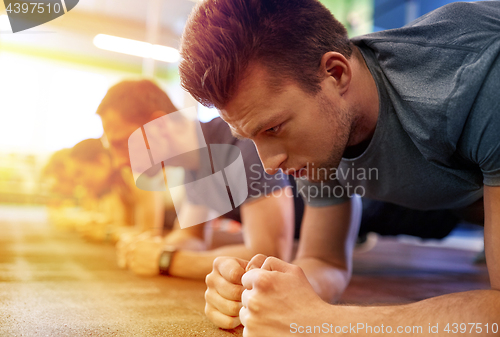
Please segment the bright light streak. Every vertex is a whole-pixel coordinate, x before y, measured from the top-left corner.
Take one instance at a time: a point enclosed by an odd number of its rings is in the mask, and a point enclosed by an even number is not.
[[[8,19],[7,15],[0,15],[0,31],[12,31],[9,19]]]
[[[179,60],[180,56],[179,52],[174,48],[159,45],[155,45],[140,41],[123,38],[102,34],[98,34],[93,41],[95,46],[102,49],[126,54],[146,58],[153,58],[153,59],[165,62],[175,62]]]
[[[142,57],[147,58],[151,57],[152,51],[152,45],[149,43],[117,37],[102,34],[98,34],[93,41],[95,46],[101,49],[122,53],[130,55]]]
[[[152,58],[156,60],[172,63],[176,62],[178,61],[180,57],[179,53],[176,49],[169,47],[158,45],[153,45],[152,48]]]

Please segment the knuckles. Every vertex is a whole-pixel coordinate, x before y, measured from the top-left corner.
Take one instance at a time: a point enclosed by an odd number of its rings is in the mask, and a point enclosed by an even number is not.
[[[213,314],[213,310],[214,310],[209,303],[206,303],[205,308],[205,314],[209,320],[213,322],[214,324],[218,325],[216,320],[214,319]]]
[[[243,286],[235,286],[230,290],[229,289],[228,294],[232,300],[241,300],[241,297],[242,293],[244,290]]]
[[[241,283],[241,279],[242,273],[240,270],[236,269],[232,269],[229,273],[228,278],[229,276],[229,280],[228,281],[234,284],[238,284]]]
[[[224,325],[220,327],[224,329],[233,329],[237,327],[240,323],[239,318],[232,317],[228,316],[227,315],[224,319]]]
[[[260,304],[258,298],[257,298],[253,296],[249,297],[247,303],[249,311],[253,314],[257,314],[261,312],[262,310],[260,309],[262,309]],[[249,315],[249,317],[252,317],[252,315]]]
[[[217,271],[220,275],[227,275],[223,278],[228,278],[227,281],[235,284],[239,284],[241,280],[241,277],[244,272],[243,268],[239,268],[237,264],[235,264],[234,258],[224,257],[218,257],[214,260],[213,267],[213,271]]]
[[[298,266],[294,265],[293,264],[290,268],[292,273],[296,275],[304,275],[303,269]]]
[[[225,257],[218,257],[214,259],[213,265],[213,269],[215,270],[219,270],[219,269],[221,265],[226,259]]]
[[[246,319],[246,323],[245,327],[246,329],[251,331],[256,327],[258,327],[258,322],[257,324],[255,317],[254,319],[254,315],[250,314]]]
[[[210,294],[211,290],[209,289],[207,289],[204,294],[204,298],[207,304],[208,303],[210,302]],[[206,308],[205,306],[205,310],[206,312]]]
[[[253,284],[255,288],[266,290],[272,288],[273,284],[272,275],[271,273],[259,273],[255,278],[255,279]]]
[[[214,287],[215,284],[214,279],[214,273],[212,270],[212,272],[208,274],[205,278],[205,282],[208,288],[210,288]]]
[[[230,312],[232,316],[237,316],[239,313],[241,307],[240,302],[231,301],[228,305],[228,312]]]

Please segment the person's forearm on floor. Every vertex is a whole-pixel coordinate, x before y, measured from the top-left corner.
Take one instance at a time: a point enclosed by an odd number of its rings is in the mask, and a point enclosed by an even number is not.
[[[411,304],[392,306],[363,307],[351,306],[331,306],[327,323],[337,326],[361,327],[359,330],[349,330],[357,334],[368,336],[374,334],[373,329],[380,331],[379,335],[387,334],[393,336],[423,336],[427,335],[438,336],[488,336],[498,335],[498,330],[492,328],[495,324],[500,325],[500,291],[494,290],[478,290],[439,296]],[[384,325],[384,333],[380,330]],[[433,331],[429,331],[432,327]]]
[[[256,199],[241,206],[241,214],[244,240],[246,244],[228,245],[210,251],[198,252],[180,250],[175,253],[170,266],[169,273],[173,276],[198,279],[204,279],[212,270],[214,261],[217,257],[224,256],[236,257],[245,260],[249,260],[255,255],[260,253],[287,260],[291,254],[293,239],[293,200],[290,196],[291,192],[287,191],[278,196],[272,195]],[[284,187],[285,191],[291,187]]]
[[[332,306],[328,316],[336,325],[363,324],[379,327],[383,324],[392,328],[391,336],[416,336],[420,335],[447,336],[459,335],[480,336],[498,335],[498,330],[491,331],[492,325],[498,326],[500,322],[500,271],[499,267],[500,255],[499,243],[500,239],[500,231],[498,225],[500,221],[500,187],[485,186],[484,191],[485,226],[485,250],[492,290],[479,290],[450,294],[432,298],[406,305],[378,307]],[[400,332],[394,329],[408,326],[422,327],[422,331]],[[437,325],[437,331],[429,331],[429,328]],[[486,323],[491,328],[486,332]],[[466,331],[461,330],[466,325]]]
[[[243,244],[239,244],[237,245],[230,245],[207,251],[195,251],[181,250],[176,252],[170,266],[169,273],[172,276],[195,279],[204,279],[212,270],[214,259],[220,256],[230,256],[248,260],[255,254]]]

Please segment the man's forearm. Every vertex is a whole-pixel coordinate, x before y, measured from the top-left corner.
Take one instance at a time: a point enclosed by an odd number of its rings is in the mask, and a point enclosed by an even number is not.
[[[410,304],[397,306],[364,307],[348,306],[333,306],[326,323],[331,324],[333,329],[343,329],[354,335],[365,336],[377,335],[404,336],[491,336],[500,334],[500,291],[492,290],[480,290],[452,294],[436,297]]]
[[[314,258],[303,258],[294,260],[292,263],[302,268],[309,282],[317,294],[326,302],[333,303],[338,300],[349,283],[350,275],[346,270],[334,267],[330,264]]]
[[[204,251],[193,251],[181,250],[176,252],[172,261],[169,272],[172,276],[195,279],[204,279],[206,275],[212,271],[213,261],[220,256],[226,256],[237,257],[242,259],[249,260],[253,257],[253,253],[243,244],[236,245],[230,245],[221,247],[214,250]]]

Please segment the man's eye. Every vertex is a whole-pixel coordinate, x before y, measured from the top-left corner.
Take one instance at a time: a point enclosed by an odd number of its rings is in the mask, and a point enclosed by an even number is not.
[[[279,126],[276,126],[272,128],[265,130],[270,133],[274,133],[274,134],[278,132],[280,129],[281,125],[277,125]]]

